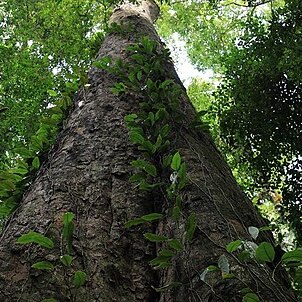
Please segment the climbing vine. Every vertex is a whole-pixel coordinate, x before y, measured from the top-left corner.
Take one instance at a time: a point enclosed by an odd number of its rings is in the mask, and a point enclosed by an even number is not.
[[[63,225],[61,233],[61,241],[59,246],[60,250],[60,256],[51,261],[47,260],[43,260],[36,262],[31,265],[33,269],[51,272],[52,278],[61,280],[62,275],[71,301],[77,301],[77,290],[87,282],[87,274],[81,270],[76,270],[74,263],[75,257],[72,249],[72,245],[74,230],[74,221],[75,214],[71,212],[66,212],[63,216],[62,223]],[[18,244],[34,244],[44,249],[53,250],[57,244],[49,237],[34,231],[29,231],[29,232],[19,237],[17,241]],[[59,301],[51,297],[42,300],[41,302],[55,302]]]
[[[141,224],[161,221],[164,225],[169,220],[174,221],[168,235],[157,232],[148,232],[143,234],[147,241],[156,243],[160,247],[155,258],[150,261],[150,265],[156,269],[166,269],[173,265],[173,260],[180,255],[184,258],[198,226],[195,212],[186,214],[183,210],[183,193],[188,181],[186,170],[186,164],[179,150],[174,147],[172,134],[183,118],[183,114],[180,109],[180,100],[183,92],[181,88],[174,80],[167,78],[164,66],[170,60],[168,51],[158,42],[142,37],[139,42],[131,45],[127,48],[129,55],[129,61],[116,60],[114,63],[110,57],[105,57],[95,62],[95,66],[106,70],[116,75],[119,80],[112,88],[112,92],[118,95],[134,95],[138,101],[140,110],[127,115],[124,119],[129,132],[129,140],[137,147],[139,157],[130,163],[134,171],[128,180],[141,190],[161,195],[162,204],[154,203],[154,212],[146,214],[140,217],[134,217],[124,224],[127,229]],[[272,244],[268,242],[261,242],[258,246],[255,242],[261,229],[254,227],[249,227],[250,241],[239,238],[226,246],[224,253],[219,256],[217,263],[209,266],[203,271],[199,273],[199,279],[210,286],[206,281],[207,275],[215,270],[221,272],[222,279],[238,279],[246,286],[231,266],[228,259],[232,257],[235,261],[248,270],[249,265],[262,265],[266,263],[272,263],[275,259],[275,250]],[[66,213],[63,220],[64,224],[62,235],[65,243],[61,247],[60,263],[63,265],[65,277],[73,261],[72,253],[73,213]],[[301,249],[283,254],[277,266],[282,263],[296,268],[295,282],[299,285],[301,272],[302,256]],[[32,231],[21,236],[18,240],[19,244],[35,243],[45,248],[53,248],[55,244],[51,239]],[[72,283],[67,286],[76,300],[76,293],[72,291],[85,284],[87,276],[84,271],[75,271]],[[244,302],[254,302],[260,301],[258,294],[253,292],[250,288],[244,287],[241,292]],[[32,264],[32,269],[53,270],[55,264],[43,260]],[[178,280],[174,280],[155,289],[160,292],[184,285]],[[32,165],[39,167],[38,160],[33,159]],[[43,301],[56,301],[52,298]]]
[[[156,212],[133,218],[124,224],[127,229],[145,223],[173,220],[175,229],[171,232],[173,236],[154,233],[144,233],[143,235],[148,241],[157,243],[161,247],[158,252],[157,257],[150,261],[150,265],[157,269],[164,269],[171,266],[174,258],[180,253],[184,253],[193,238],[195,231],[198,227],[195,213],[184,214],[182,210],[182,192],[187,184],[186,165],[179,151],[173,148],[171,137],[172,130],[183,117],[180,111],[180,98],[182,94],[182,89],[175,81],[167,78],[163,65],[170,60],[168,51],[155,41],[143,37],[139,42],[131,45],[127,49],[130,54],[130,62],[119,60],[112,62],[111,57],[105,57],[95,62],[95,66],[106,70],[118,76],[119,80],[112,88],[112,92],[118,95],[126,94],[139,96],[139,112],[132,113],[124,117],[129,133],[129,140],[136,145],[140,155],[137,160],[132,161],[131,165],[134,171],[129,181],[137,186],[140,190],[161,193],[163,202],[162,206],[154,205]],[[247,229],[252,240],[238,239],[227,244],[224,250],[247,270],[251,264],[260,265],[274,262],[276,253],[274,246],[268,242],[261,242],[258,246],[255,242],[260,231],[266,231],[266,227],[259,229],[252,226]],[[251,302],[260,301],[258,294],[254,293],[236,273],[232,270],[227,256],[223,253],[217,261],[217,265],[211,265],[201,272],[198,278],[210,286],[206,281],[206,276],[213,271],[220,271],[223,279],[229,279],[236,278],[241,281],[244,286],[241,292],[243,302]],[[301,250],[296,250],[284,254],[276,265],[284,264],[296,268],[297,275],[293,279],[296,285],[299,280],[302,257]],[[156,289],[158,292],[184,285],[177,280]]]
[[[179,235],[174,237],[155,233],[144,233],[143,236],[148,240],[162,245],[156,258],[150,260],[150,265],[157,269],[171,266],[173,257],[184,250],[186,244],[192,240],[196,226],[196,218],[193,212],[187,218],[182,212],[182,191],[187,184],[186,169],[186,164],[183,160],[179,151],[174,149],[171,140],[171,130],[176,125],[175,120],[181,119],[180,102],[182,91],[181,87],[171,79],[167,79],[163,67],[170,59],[168,50],[163,48],[155,41],[142,37],[139,43],[133,44],[126,49],[130,52],[130,62],[126,63],[120,60],[113,63],[110,58],[106,57],[95,63],[96,66],[107,70],[118,75],[120,82],[116,83],[111,91],[118,95],[125,93],[139,95],[139,100],[140,111],[125,116],[125,120],[129,133],[129,140],[135,144],[140,152],[139,158],[131,163],[134,171],[129,181],[137,186],[140,190],[149,191],[157,191],[162,195],[163,205],[153,205],[158,212],[150,213],[143,216],[134,218],[126,222],[125,227],[129,228],[143,223],[164,220],[169,216],[175,221],[175,226],[179,229],[172,233]],[[156,290],[161,290],[182,285],[176,281]],[[180,229],[181,225],[185,225],[185,229]]]

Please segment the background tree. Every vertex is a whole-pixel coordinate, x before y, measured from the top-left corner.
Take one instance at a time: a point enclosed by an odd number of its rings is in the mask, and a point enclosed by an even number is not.
[[[282,215],[295,231],[297,243],[301,245],[301,207],[300,203],[301,195],[301,148],[299,142],[301,135],[301,81],[300,72],[296,69],[300,67],[299,43],[301,38],[299,33],[301,5],[295,1],[288,1],[284,8],[273,11],[272,17],[267,25],[256,18],[251,18],[246,25],[246,30],[236,49],[226,62],[227,70],[225,77],[225,82],[217,95],[216,112],[220,112],[220,122],[221,136],[225,142],[224,146],[228,151],[237,154],[237,166],[248,165],[248,173],[256,182],[253,189],[261,193],[258,200],[260,206],[264,196],[271,196]],[[275,195],[280,195],[279,199]]]
[[[210,3],[203,3],[203,7],[193,3],[183,6],[178,3],[171,7],[166,7],[163,30],[171,33],[175,27],[166,24],[176,24],[177,30],[187,43],[190,57],[200,70],[214,66],[215,75],[210,85],[194,81],[189,89],[189,95],[202,116],[203,120],[208,122],[216,142],[228,161],[237,180],[245,191],[253,198],[255,203],[273,222],[273,226],[279,233],[279,244],[285,244],[284,236],[288,238],[288,227],[284,233],[284,224],[288,225],[295,232],[297,245],[301,245],[301,172],[300,148],[299,139],[301,135],[300,76],[300,52],[299,48],[300,34],[300,21],[301,5],[296,1],[284,1],[255,2],[247,7],[247,3],[243,1],[232,2],[228,1],[215,2],[215,11]],[[210,90],[214,96],[209,95]],[[221,88],[217,88],[219,82]]]

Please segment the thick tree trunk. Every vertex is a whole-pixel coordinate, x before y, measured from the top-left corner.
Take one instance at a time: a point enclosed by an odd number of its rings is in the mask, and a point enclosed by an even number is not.
[[[132,94],[119,97],[112,94],[111,89],[117,79],[112,74],[93,67],[89,74],[90,89],[80,91],[75,101],[74,107],[48,159],[2,233],[0,247],[0,301],[40,301],[51,297],[61,301],[166,301],[242,301],[240,290],[248,286],[260,295],[262,301],[296,301],[286,286],[286,282],[277,269],[273,280],[271,269],[265,265],[241,264],[236,257],[227,254],[224,245],[237,238],[251,240],[247,230],[248,226],[262,226],[262,221],[250,202],[237,186],[228,168],[209,137],[193,127],[188,126],[195,117],[195,113],[184,92],[181,101],[181,109],[185,114],[184,120],[175,122],[173,136],[174,148],[179,150],[187,164],[189,183],[183,191],[183,211],[185,216],[192,212],[196,213],[198,226],[193,239],[173,261],[173,267],[156,271],[147,263],[157,255],[156,245],[144,239],[143,232],[154,232],[154,226],[144,225],[125,230],[124,223],[130,219],[154,212],[154,198],[159,198],[157,204],[165,203],[162,196],[139,190],[129,183],[130,163],[140,155],[137,149],[128,139],[128,133],[123,116],[139,111],[138,96]],[[139,7],[129,4],[124,5],[113,13],[111,21],[132,27],[133,32],[112,33],[107,36],[99,53],[99,58],[106,56],[128,60],[126,48],[143,35],[160,42],[152,24],[158,13],[157,8],[145,2]],[[73,272],[65,271],[58,264],[54,271],[40,271],[30,267],[36,261],[59,259],[61,245],[62,215],[69,210],[76,214],[73,248],[75,259],[72,270],[81,270],[87,272],[88,280],[84,287],[74,289],[68,280]],[[215,264],[222,254],[227,255],[232,269],[240,278],[222,280],[221,275],[213,273],[206,277],[206,284],[199,276],[208,265]],[[21,245],[16,243],[17,237],[32,230],[54,238],[55,248],[50,250],[32,245]],[[157,225],[157,233],[173,235],[175,227],[172,219],[166,218]],[[153,289],[171,282],[181,282],[182,286],[159,293]],[[169,77],[180,83],[171,63],[167,61],[163,67]]]

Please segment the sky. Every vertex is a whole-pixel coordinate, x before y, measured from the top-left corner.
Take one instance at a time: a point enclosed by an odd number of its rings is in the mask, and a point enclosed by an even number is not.
[[[199,71],[191,63],[186,51],[185,46],[185,42],[179,38],[181,37],[176,33],[174,33],[169,41],[166,42],[169,49],[170,49],[172,58],[174,62],[177,72],[185,87],[187,88],[190,84],[193,78],[197,77],[205,80],[209,80],[214,75],[213,70],[209,69],[205,71]]]

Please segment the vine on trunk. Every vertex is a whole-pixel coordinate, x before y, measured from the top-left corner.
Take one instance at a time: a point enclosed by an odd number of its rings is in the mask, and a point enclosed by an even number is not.
[[[178,235],[173,237],[156,233],[144,233],[143,235],[147,240],[157,243],[160,247],[157,257],[150,261],[150,265],[157,269],[164,269],[172,266],[173,258],[180,255],[185,256],[185,250],[192,240],[197,227],[197,222],[195,212],[186,216],[182,210],[182,192],[188,182],[186,175],[186,165],[181,156],[179,150],[173,149],[171,139],[172,130],[182,121],[183,115],[180,111],[180,98],[182,94],[182,89],[175,81],[167,78],[163,67],[170,59],[168,50],[163,48],[155,41],[143,36],[139,42],[131,45],[127,49],[130,53],[130,62],[125,62],[119,59],[112,63],[111,57],[105,57],[94,63],[95,66],[106,70],[118,76],[120,82],[116,83],[112,89],[116,95],[127,94],[133,94],[138,95],[140,100],[139,104],[141,111],[129,114],[124,119],[128,128],[130,141],[135,144],[140,152],[140,158],[130,163],[135,171],[128,180],[133,183],[141,190],[148,191],[161,192],[163,205],[154,204],[154,208],[159,211],[131,219],[124,224],[128,228],[145,223],[163,221],[172,218],[174,230],[170,232]],[[262,242],[259,246],[254,242],[257,238],[260,231],[266,231],[266,227],[260,229],[251,226],[248,230],[253,241],[240,239],[230,242],[226,247],[226,252],[248,269],[248,264],[251,260],[259,265],[274,261],[276,251],[270,242]],[[223,254],[219,258],[216,265],[211,265],[199,274],[200,279],[207,284],[205,280],[206,275],[214,271],[220,271],[223,279],[238,278],[245,286],[242,290],[243,302],[255,302],[260,301],[260,297],[245,285],[247,284],[232,272],[227,256]],[[297,250],[285,254],[277,265],[281,263],[292,265],[296,256],[302,261],[301,252]],[[179,280],[174,281],[154,290],[159,291],[167,290],[184,285]],[[201,128],[205,125],[199,120]]]

